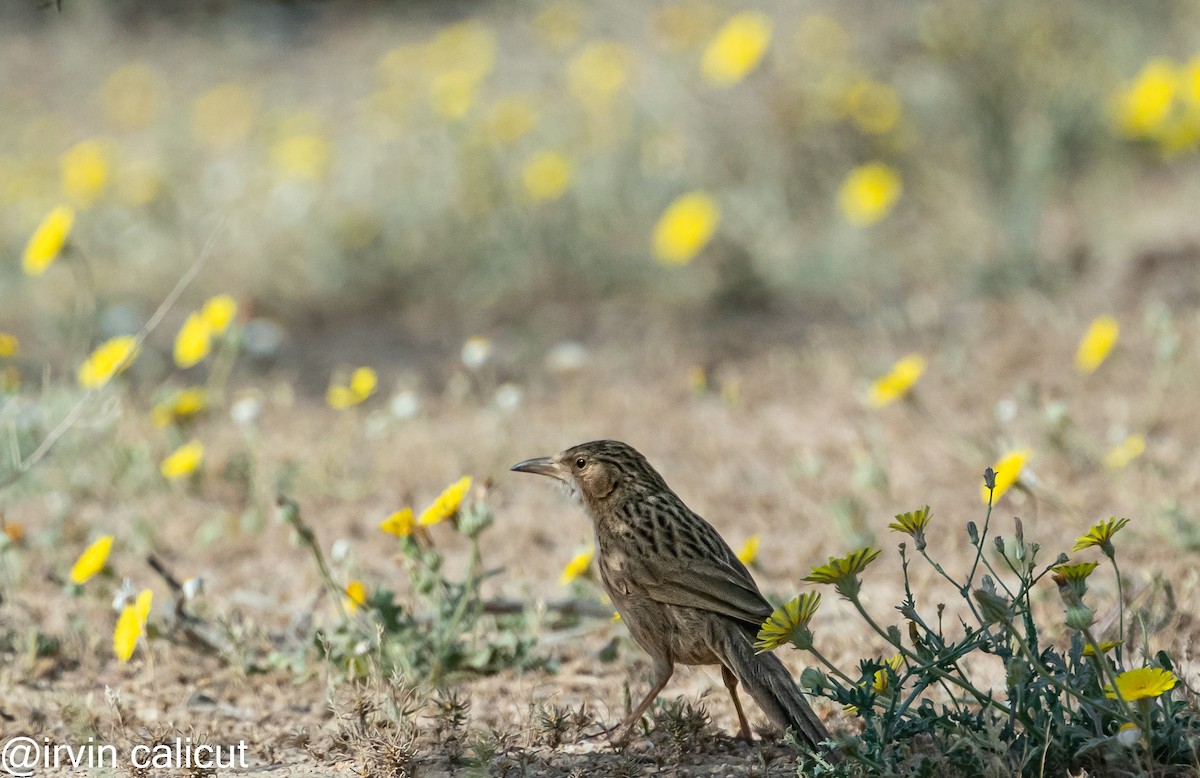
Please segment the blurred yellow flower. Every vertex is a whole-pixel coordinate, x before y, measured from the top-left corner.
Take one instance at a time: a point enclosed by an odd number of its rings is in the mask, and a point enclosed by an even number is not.
[[[851,85],[846,96],[846,112],[854,123],[864,132],[870,134],[882,134],[894,129],[899,119],[901,110],[899,99],[894,89],[889,85],[868,80],[861,80]]]
[[[848,222],[856,226],[865,227],[874,224],[890,213],[900,195],[902,187],[900,176],[893,168],[882,163],[872,162],[853,169],[842,182],[838,194],[838,204]]]
[[[430,86],[430,99],[433,112],[438,116],[447,120],[459,120],[466,116],[475,102],[478,80],[469,73],[462,71],[452,71],[434,76]]]
[[[1009,488],[1016,484],[1027,461],[1031,455],[1031,451],[1027,449],[1012,450],[1003,456],[992,466],[995,473],[995,486],[994,493],[990,496],[986,485],[981,485],[981,500],[986,505],[990,499],[998,500]]]
[[[1135,434],[1128,436],[1120,443],[1110,449],[1104,457],[1104,463],[1106,467],[1112,470],[1122,469],[1143,454],[1146,446],[1144,436]]]
[[[13,357],[19,354],[20,347],[17,337],[8,333],[0,332],[0,358],[4,358]]]
[[[580,10],[574,3],[558,2],[548,6],[534,17],[533,26],[539,40],[550,48],[556,51],[562,51],[573,45],[579,38],[581,33]]]
[[[362,581],[358,580],[352,580],[346,585],[343,603],[346,610],[351,613],[355,612],[361,607],[365,606],[367,602],[367,593],[366,588]]]
[[[1119,334],[1119,324],[1113,316],[1103,315],[1097,317],[1093,320],[1079,343],[1075,358],[1076,369],[1082,374],[1091,374],[1103,363],[1117,341]]]
[[[626,84],[630,75],[631,57],[629,50],[619,43],[609,40],[597,40],[589,43],[569,62],[567,73],[570,91],[584,106],[599,109],[607,106]]]
[[[236,316],[237,310],[237,304],[233,297],[227,294],[219,294],[206,301],[201,310],[200,314],[211,334],[215,336],[224,334]]]
[[[127,369],[137,357],[139,351],[135,336],[119,336],[110,339],[96,348],[78,369],[77,378],[81,386],[87,389],[95,389],[104,386],[116,375]]]
[[[737,553],[737,558],[744,564],[748,566],[754,563],[757,558],[761,540],[760,535],[754,534],[749,537]]]
[[[536,105],[529,96],[511,96],[496,102],[492,107],[487,122],[489,134],[493,141],[502,145],[511,144],[527,134],[537,125],[538,113]]]
[[[113,535],[102,535],[85,549],[75,562],[70,572],[70,579],[73,584],[82,585],[104,569],[107,563],[113,543]]]
[[[330,143],[323,135],[312,133],[305,133],[286,136],[275,143],[271,150],[271,159],[274,166],[288,177],[298,180],[317,181],[325,178],[331,166],[332,150]]]
[[[23,256],[23,270],[27,275],[36,276],[45,272],[62,251],[70,235],[74,219],[74,211],[70,206],[61,205],[56,207],[45,216],[28,241]]]
[[[698,190],[684,194],[672,202],[659,218],[653,233],[653,251],[658,260],[667,264],[680,265],[689,263],[710,241],[720,221],[720,210],[714,199],[706,191]]]
[[[137,596],[134,603],[126,605],[122,610],[118,618],[113,637],[113,646],[114,652],[120,662],[125,663],[131,658],[138,642],[145,633],[146,626],[151,609],[153,594],[151,589],[144,589]]]
[[[884,407],[904,397],[925,372],[927,364],[926,359],[920,354],[914,353],[906,356],[897,361],[886,374],[878,378],[872,383],[868,397],[868,404],[876,408]]]
[[[566,586],[579,578],[588,574],[595,555],[595,546],[586,549],[574,555],[564,568],[560,576],[560,584]]]
[[[422,526],[434,525],[452,517],[459,511],[464,498],[471,486],[472,480],[470,476],[464,476],[446,488],[433,503],[420,514],[417,523]]]
[[[185,369],[196,365],[207,357],[211,349],[212,333],[203,315],[199,312],[193,312],[188,315],[176,336],[173,351],[174,361],[179,368]]]
[[[1089,657],[1104,654],[1113,649],[1123,644],[1123,641],[1118,640],[1116,641],[1104,641],[1096,645],[1089,643],[1083,647],[1082,656]]]
[[[246,139],[252,129],[257,108],[255,98],[243,87],[232,82],[215,87],[196,98],[192,105],[191,124],[193,134],[201,143],[219,149],[226,149],[237,145]]]
[[[105,189],[109,176],[111,151],[107,143],[94,139],[81,142],[66,151],[61,157],[62,185],[64,193],[81,208],[89,207]]]
[[[560,198],[566,190],[572,178],[572,164],[563,154],[552,151],[541,151],[528,158],[522,169],[522,179],[527,195],[536,202],[548,202]]]
[[[744,11],[734,15],[720,28],[704,53],[701,65],[701,70],[706,79],[715,85],[727,87],[739,83],[758,66],[771,40],[773,24],[770,18],[763,13],[752,11]]]
[[[437,75],[456,71],[475,85],[492,71],[495,63],[497,46],[494,32],[487,26],[476,18],[444,27],[425,48],[426,66]]]
[[[101,97],[104,111],[108,119],[123,129],[131,130],[146,127],[154,121],[160,108],[166,89],[163,78],[146,63],[134,62],[122,66],[113,71],[105,81],[101,89]]]
[[[379,525],[379,529],[386,533],[394,535],[398,537],[404,537],[411,534],[415,525],[413,509],[407,507],[392,514]]]
[[[203,461],[204,453],[204,448],[201,442],[197,440],[192,440],[176,449],[162,461],[160,468],[161,474],[170,481],[188,476],[197,471]]]
[[[193,417],[203,411],[207,406],[207,391],[201,387],[193,387],[176,391],[166,399],[158,403],[152,408],[151,415],[152,420],[156,427],[162,428],[181,420]]]
[[[1105,693],[1108,698],[1116,699],[1118,691],[1122,700],[1129,701],[1157,697],[1174,688],[1178,680],[1171,671],[1156,667],[1144,667],[1125,671],[1115,677],[1116,692],[1113,691],[1112,685],[1105,685]]]
[[[352,372],[347,385],[332,384],[327,391],[326,400],[328,405],[333,408],[339,410],[358,405],[370,397],[374,392],[378,383],[377,373],[371,367],[359,367]]]
[[[1169,59],[1159,58],[1147,62],[1135,79],[1118,92],[1115,99],[1116,121],[1121,131],[1131,137],[1153,137],[1161,130],[1171,113],[1178,83],[1175,66]]]
[[[898,672],[903,665],[903,656],[898,653],[890,657],[883,659],[882,663],[886,667],[874,672],[871,689],[878,694],[884,694],[888,692],[890,683],[889,677],[885,668],[890,667],[893,672]]]

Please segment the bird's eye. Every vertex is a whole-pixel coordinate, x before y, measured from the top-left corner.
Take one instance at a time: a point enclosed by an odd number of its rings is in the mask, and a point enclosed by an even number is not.
[[[581,457],[575,461],[575,465],[577,469],[582,469],[586,466],[587,462],[585,458]]]

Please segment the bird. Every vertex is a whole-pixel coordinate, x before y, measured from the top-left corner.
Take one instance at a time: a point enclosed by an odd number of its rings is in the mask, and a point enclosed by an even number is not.
[[[616,743],[624,742],[670,680],[676,665],[719,665],[736,712],[741,740],[754,741],[737,689],[740,683],[777,726],[791,729],[815,750],[830,736],[781,661],[773,653],[756,653],[753,643],[759,629],[773,611],[748,570],[711,524],[687,507],[643,455],[625,442],[598,440],[571,447],[554,456],[529,459],[512,466],[513,471],[542,475],[558,480],[581,505],[593,523],[597,565],[602,585],[636,642],[651,656],[655,681],[650,691],[619,726]]]

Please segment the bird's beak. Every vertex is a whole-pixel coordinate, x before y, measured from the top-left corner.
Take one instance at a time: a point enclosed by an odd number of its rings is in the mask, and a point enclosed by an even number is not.
[[[551,458],[547,457],[541,457],[523,461],[510,467],[512,471],[532,473],[551,477],[564,482],[568,480],[566,470]]]

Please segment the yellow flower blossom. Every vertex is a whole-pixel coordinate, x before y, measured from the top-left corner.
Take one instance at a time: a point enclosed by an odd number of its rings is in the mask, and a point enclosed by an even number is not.
[[[255,98],[244,88],[237,84],[229,83],[216,86],[198,97],[193,103],[191,115],[192,134],[203,144],[219,149],[231,148],[244,141],[252,129],[257,108]]]
[[[1089,643],[1084,646],[1082,654],[1086,657],[1097,656],[1098,654],[1104,654],[1113,649],[1123,644],[1123,641],[1118,640],[1116,641],[1104,641],[1096,645]]]
[[[107,563],[113,543],[113,535],[102,535],[85,549],[75,562],[70,572],[70,579],[73,584],[82,585],[104,569]]]
[[[146,626],[150,612],[153,595],[152,590],[146,588],[138,594],[134,603],[126,605],[122,610],[114,630],[113,645],[114,652],[120,662],[125,663],[131,658],[138,642],[145,633]]]
[[[333,408],[339,410],[358,405],[370,397],[374,392],[378,383],[377,373],[371,367],[359,367],[351,373],[348,385],[332,384],[327,391],[326,400],[328,405]]]
[[[994,464],[992,469],[995,473],[995,487],[994,492],[990,493],[986,485],[981,485],[981,500],[986,505],[990,500],[997,500],[1011,487],[1016,484],[1027,461],[1031,455],[1031,451],[1027,449],[1008,451]]]
[[[1066,582],[1076,582],[1085,581],[1094,571],[1098,566],[1098,562],[1084,562],[1082,563],[1060,564],[1052,567],[1056,581],[1060,578]]]
[[[151,417],[155,426],[162,428],[178,421],[196,416],[207,407],[207,391],[202,387],[193,387],[176,391],[163,401],[156,404],[151,411]]]
[[[814,568],[810,575],[801,580],[813,583],[836,584],[855,577],[865,569],[882,551],[865,547],[840,558],[830,557],[827,563]]]
[[[174,359],[177,366],[184,369],[192,367],[205,359],[210,353],[212,341],[212,333],[202,314],[198,312],[194,312],[188,315],[175,338],[173,353]]]
[[[900,117],[900,101],[894,89],[889,85],[868,80],[861,80],[852,85],[846,95],[846,112],[854,123],[864,132],[870,134],[880,134],[887,133],[895,127]]]
[[[737,558],[744,564],[748,566],[754,563],[757,558],[761,540],[760,535],[754,534],[749,537],[737,553]]]
[[[7,358],[17,356],[20,350],[20,345],[17,337],[8,333],[0,332],[0,358]]]
[[[426,47],[425,52],[426,66],[435,73],[455,72],[476,84],[491,72],[496,60],[497,43],[494,32],[480,20],[472,19],[452,24],[439,31]]]
[[[127,369],[137,357],[139,351],[135,336],[119,336],[110,339],[96,348],[78,369],[77,376],[80,385],[87,389],[96,389],[104,386],[116,375]]]
[[[1126,671],[1115,677],[1116,690],[1122,699],[1128,701],[1157,697],[1173,689],[1178,680],[1170,670],[1154,667],[1144,667]],[[1106,697],[1115,699],[1118,695],[1113,690],[1112,685],[1105,685]]]
[[[224,334],[236,316],[237,310],[237,304],[233,297],[227,294],[219,294],[206,301],[201,310],[200,314],[213,336]]]
[[[1106,554],[1112,555],[1112,537],[1130,522],[1130,518],[1120,518],[1112,517],[1107,520],[1093,525],[1087,533],[1077,538],[1071,551],[1080,551],[1090,547],[1099,547]]]
[[[889,214],[901,194],[902,186],[898,172],[890,166],[876,161],[853,169],[842,182],[838,194],[839,207],[847,221],[856,226],[865,227],[876,223]]]
[[[888,692],[890,683],[886,668],[882,668],[874,672],[871,688],[878,694],[884,694]],[[890,657],[883,660],[882,664],[891,668],[893,672],[898,672],[903,664],[903,656],[897,653]]]
[[[405,537],[411,534],[415,525],[414,514],[411,508],[407,507],[403,509],[392,513],[389,517],[379,524],[379,529],[384,532],[399,537]]]
[[[439,74],[430,82],[430,99],[432,110],[438,117],[452,121],[461,119],[467,115],[475,101],[479,80],[469,73],[457,70]]]
[[[104,190],[109,178],[110,158],[111,152],[106,143],[94,139],[81,142],[66,151],[61,157],[62,185],[64,193],[81,208],[89,207]]]
[[[1121,132],[1130,137],[1153,137],[1164,127],[1171,113],[1176,94],[1178,82],[1175,66],[1169,59],[1159,58],[1148,61],[1134,80],[1117,93],[1115,100],[1115,118]]]
[[[609,40],[598,40],[587,44],[569,63],[567,73],[570,92],[585,106],[599,108],[608,106],[628,81],[631,68],[631,56],[628,50],[620,44]]]
[[[745,11],[733,15],[718,31],[704,53],[701,65],[701,70],[706,79],[716,85],[726,87],[739,83],[759,65],[771,40],[773,24],[770,18],[763,13],[752,11]]]
[[[441,522],[454,516],[460,509],[464,498],[470,488],[472,481],[471,476],[464,476],[446,488],[433,503],[421,513],[417,523],[422,526],[430,526]]]
[[[759,630],[754,646],[757,653],[771,651],[788,642],[803,648],[811,647],[812,634],[808,626],[820,604],[821,596],[819,592],[814,591],[802,594],[774,610]]]
[[[156,118],[166,93],[166,86],[162,77],[145,63],[135,62],[121,66],[111,73],[101,88],[101,100],[105,114],[111,122],[126,130],[139,129],[150,125]]]
[[[907,534],[913,538],[918,551],[923,551],[926,546],[925,530],[931,518],[930,507],[926,505],[916,510],[894,515],[895,520],[887,525],[889,529]]]
[[[670,204],[659,218],[653,233],[653,251],[658,260],[666,264],[677,265],[688,264],[709,243],[720,221],[720,210],[714,199],[706,191],[696,190],[680,196]]]
[[[588,574],[595,555],[595,551],[594,547],[590,547],[574,555],[564,568],[560,576],[560,584],[565,586],[571,583],[577,579]]]
[[[65,246],[70,235],[74,220],[74,211],[70,206],[59,205],[47,214],[40,223],[28,241],[23,256],[23,270],[27,275],[34,276],[41,275],[60,254]]]
[[[906,356],[897,361],[886,374],[876,379],[871,385],[868,400],[869,405],[876,408],[884,407],[906,396],[913,386],[925,372],[927,364],[926,360],[922,355],[914,353]]]
[[[492,106],[487,122],[490,137],[499,144],[511,144],[527,134],[538,124],[538,110],[533,100],[527,96],[513,96],[498,101]]]
[[[534,202],[548,202],[560,198],[566,190],[572,179],[572,165],[568,158],[560,153],[552,151],[543,151],[535,154],[527,160],[522,169],[522,180],[527,193]]]
[[[299,133],[282,138],[274,144],[271,150],[271,160],[276,169],[292,179],[307,181],[318,181],[325,178],[331,166],[332,156],[332,148],[330,142],[322,135],[315,133]]]
[[[1104,362],[1117,341],[1119,334],[1119,324],[1113,316],[1103,315],[1097,317],[1093,320],[1079,343],[1075,358],[1076,369],[1082,374],[1091,374]]]
[[[363,582],[359,580],[352,580],[347,584],[343,601],[344,608],[351,613],[355,612],[361,607],[365,606],[367,602],[367,591]]]
[[[160,466],[161,473],[165,478],[173,480],[188,476],[197,471],[203,461],[204,452],[203,444],[197,440],[193,440],[179,447],[164,459]]]
[[[1144,436],[1135,434],[1128,436],[1120,443],[1110,449],[1104,457],[1104,465],[1111,470],[1121,470],[1144,453],[1146,446]]]

